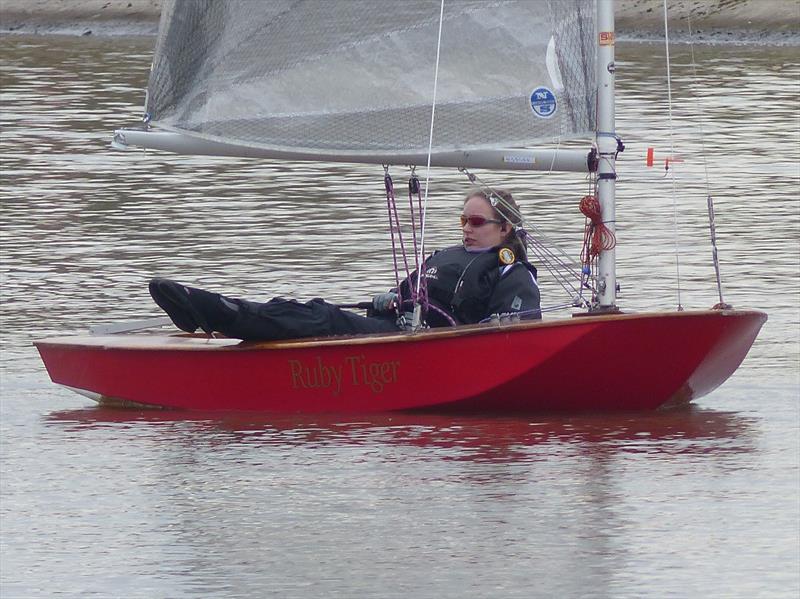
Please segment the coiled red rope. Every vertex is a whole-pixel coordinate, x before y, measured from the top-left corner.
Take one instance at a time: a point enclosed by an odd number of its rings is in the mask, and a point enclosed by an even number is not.
[[[601,208],[599,201],[595,195],[588,195],[583,197],[580,203],[580,209],[589,221],[586,225],[583,248],[581,255],[581,260],[583,264],[587,264],[599,255],[601,251],[609,250],[614,248],[616,244],[616,238],[614,234],[602,221]]]

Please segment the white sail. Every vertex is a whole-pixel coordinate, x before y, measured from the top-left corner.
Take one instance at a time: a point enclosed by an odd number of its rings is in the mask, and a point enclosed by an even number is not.
[[[439,0],[270,0],[174,0],[165,4],[148,91],[147,111],[152,123],[161,128],[216,142],[282,152],[344,157],[351,155],[389,156],[427,153],[440,4]],[[529,147],[538,141],[590,136],[595,128],[595,2],[587,0],[445,0],[433,146],[433,153],[507,147]]]

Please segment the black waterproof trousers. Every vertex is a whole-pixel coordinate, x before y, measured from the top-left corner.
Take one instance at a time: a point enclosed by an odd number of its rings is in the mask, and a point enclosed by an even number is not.
[[[399,331],[394,316],[388,318],[363,316],[340,308],[319,298],[303,303],[293,300],[275,298],[265,303],[260,303],[243,300],[235,300],[239,307],[239,315],[228,325],[218,330],[226,336],[246,340],[277,340],[340,335],[391,332]]]
[[[213,330],[228,337],[252,341],[261,340],[279,340],[340,335],[377,333],[398,331],[394,316],[380,317],[368,317],[344,310],[321,299],[314,299],[305,303],[281,298],[275,298],[266,303],[230,298],[200,289],[184,286],[167,279],[153,279],[149,286],[150,293],[156,303],[167,313],[178,328],[193,333],[198,327],[210,334]]]

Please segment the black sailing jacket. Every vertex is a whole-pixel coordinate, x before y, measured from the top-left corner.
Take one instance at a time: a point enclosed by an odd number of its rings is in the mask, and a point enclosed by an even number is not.
[[[541,318],[539,289],[536,280],[536,268],[518,257],[512,264],[502,264],[498,255],[503,246],[480,252],[469,252],[462,246],[454,246],[434,253],[425,260],[423,268],[430,303],[452,315],[458,324],[476,323],[496,314],[502,315],[519,313],[520,317],[532,319]],[[449,326],[449,322],[436,311],[431,309],[425,317],[430,327]],[[411,297],[410,285],[416,285],[416,271],[401,284],[401,296],[405,302]]]

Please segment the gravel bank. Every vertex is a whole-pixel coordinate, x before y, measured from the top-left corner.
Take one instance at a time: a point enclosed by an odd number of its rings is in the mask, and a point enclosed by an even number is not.
[[[157,33],[162,0],[0,0],[0,33],[88,35],[153,35]],[[800,0],[669,0],[670,24],[671,36],[678,40],[687,38],[691,26],[694,41],[800,45]],[[618,36],[622,39],[659,39],[663,37],[663,0],[618,0],[616,14]]]

